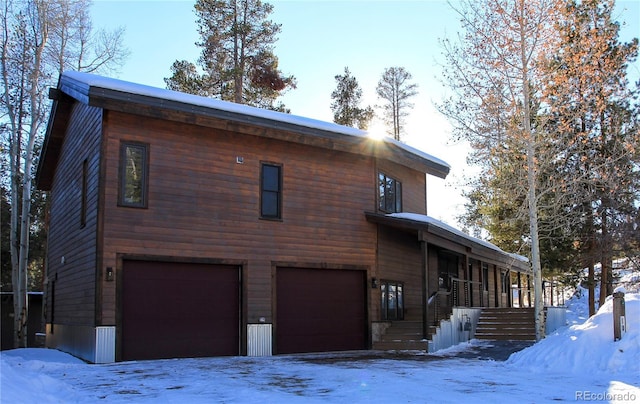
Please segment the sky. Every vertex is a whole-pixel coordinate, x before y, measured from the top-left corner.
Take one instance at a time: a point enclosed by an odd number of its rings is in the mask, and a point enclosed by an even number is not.
[[[91,365],[60,351],[34,348],[0,351],[0,402],[29,404],[64,403],[214,403],[390,403],[428,402],[439,403],[545,403],[587,401],[618,403],[640,402],[640,295],[637,291],[639,278],[636,271],[633,284],[635,292],[626,289],[625,300],[627,331],[619,341],[613,341],[612,300],[608,300],[592,318],[581,315],[588,311],[587,292],[568,300],[568,324],[541,341],[512,355],[505,361],[478,358],[475,353],[494,342],[473,340],[428,355],[420,351],[406,351],[403,359],[371,358],[370,351],[362,352],[363,359],[345,360],[341,353],[282,355],[267,357],[229,357],[120,362],[111,364]]]
[[[418,86],[418,95],[412,99],[414,106],[406,122],[404,142],[445,161],[453,167],[446,180],[428,176],[427,214],[456,226],[456,217],[463,213],[464,200],[462,193],[465,181],[477,171],[466,164],[467,145],[450,140],[450,126],[445,117],[437,112],[435,105],[446,93],[440,79],[443,60],[439,40],[454,37],[459,30],[458,16],[445,0],[386,1],[382,0],[271,0],[274,10],[270,18],[281,26],[281,32],[274,48],[282,73],[297,77],[297,88],[286,93],[281,99],[293,114],[332,122],[331,93],[336,87],[335,76],[342,73],[347,66],[363,90],[362,106],[380,104],[375,94],[375,88],[385,68],[396,66],[405,68]],[[194,44],[199,40],[192,1],[138,0],[94,0],[92,15],[94,27],[111,30],[117,27],[125,27],[125,45],[131,53],[127,61],[112,77],[147,85],[165,88],[164,78],[169,76],[172,63],[177,60],[196,62],[201,50]],[[622,23],[621,41],[640,36],[640,0],[626,0],[617,2],[616,13]],[[368,131],[378,133],[386,131],[380,121],[374,121]],[[636,62],[631,73],[640,78],[640,63]]]

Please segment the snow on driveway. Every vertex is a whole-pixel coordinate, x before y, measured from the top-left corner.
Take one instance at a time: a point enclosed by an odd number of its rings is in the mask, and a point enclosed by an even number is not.
[[[506,350],[508,346],[490,347],[497,343],[473,341],[429,356],[421,352],[383,353],[372,351],[255,357],[229,357],[122,362],[102,365],[87,364],[65,353],[46,349],[19,349],[0,352],[0,402],[5,403],[185,403],[389,403],[473,403],[477,402],[520,403],[541,403],[563,401],[640,402],[640,293],[626,295],[627,334],[619,341],[613,342],[611,302],[607,302],[595,315],[583,323],[565,327],[542,341],[513,354],[506,360],[492,360],[491,349]]]

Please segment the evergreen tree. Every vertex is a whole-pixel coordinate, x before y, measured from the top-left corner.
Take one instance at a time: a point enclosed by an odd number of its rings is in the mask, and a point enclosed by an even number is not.
[[[170,68],[172,75],[170,79],[164,78],[168,89],[206,97],[212,97],[216,94],[211,93],[211,88],[207,88],[204,84],[206,77],[205,75],[200,75],[197,68],[193,63],[183,60],[181,61],[175,61]]]
[[[612,20],[613,0],[566,0],[559,3],[556,25],[557,41],[550,47],[545,65],[550,79],[544,95],[552,118],[548,124],[564,150],[559,156],[553,176],[557,190],[554,205],[568,214],[558,216],[567,218],[575,233],[576,246],[583,252],[583,264],[592,269],[596,262],[602,263],[600,305],[612,292],[611,274],[613,257],[616,253],[633,254],[632,251],[616,251],[623,243],[619,229],[623,228],[639,202],[640,176],[638,169],[640,138],[638,127],[638,82],[635,92],[630,89],[627,77],[627,67],[638,55],[638,38],[624,45],[618,41],[619,24]],[[594,301],[590,301],[590,312],[595,313]]]
[[[331,109],[334,114],[334,122],[343,125],[366,129],[374,115],[373,109],[369,106],[362,108],[360,106],[362,95],[362,91],[355,77],[351,75],[347,66],[344,70],[344,75],[336,75],[335,78],[337,84],[336,89],[332,92],[331,97],[333,101],[331,105]]]
[[[403,120],[408,114],[407,109],[413,108],[413,104],[408,100],[418,94],[417,89],[417,84],[411,83],[412,75],[402,67],[391,67],[384,70],[383,74],[377,86],[376,91],[379,98],[383,99],[386,103],[382,105],[384,120],[389,128],[388,133],[396,140],[400,141],[403,130]]]
[[[171,68],[172,77],[164,78],[168,88],[179,91],[260,107],[278,110],[285,110],[284,105],[275,103],[278,96],[288,88],[295,88],[296,82],[294,76],[284,76],[278,66],[278,59],[273,52],[273,46],[282,27],[267,19],[273,10],[273,6],[258,0],[198,0],[195,5],[198,29],[201,40],[195,44],[202,49],[200,57],[197,62],[198,66],[188,61],[175,61]]]

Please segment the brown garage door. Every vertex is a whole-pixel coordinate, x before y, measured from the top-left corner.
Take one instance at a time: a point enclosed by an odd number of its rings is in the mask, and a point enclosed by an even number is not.
[[[239,270],[237,266],[138,261],[124,261],[122,279],[122,323],[122,359],[127,360],[234,355],[239,354]]]
[[[277,353],[317,352],[366,349],[366,316],[365,271],[289,268],[277,268],[277,306],[276,343]]]

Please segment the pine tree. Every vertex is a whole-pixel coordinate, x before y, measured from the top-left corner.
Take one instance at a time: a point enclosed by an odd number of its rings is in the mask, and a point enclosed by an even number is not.
[[[336,75],[335,78],[337,84],[336,89],[332,92],[331,97],[333,101],[331,105],[331,109],[334,114],[334,122],[343,125],[357,127],[361,129],[367,129],[369,123],[374,115],[372,107],[368,106],[364,108],[360,108],[360,104],[362,96],[362,91],[355,77],[351,75],[347,66],[344,70],[344,75]]]
[[[376,90],[378,97],[387,102],[382,105],[384,120],[389,128],[388,133],[396,140],[400,141],[403,130],[403,120],[408,114],[407,109],[412,109],[413,105],[408,100],[418,94],[417,89],[417,84],[411,83],[412,75],[402,67],[391,67],[384,70],[381,78],[378,83]]]
[[[627,75],[627,67],[638,55],[638,38],[624,45],[618,41],[619,24],[612,20],[613,0],[566,0],[559,4],[557,21],[555,26],[558,33],[557,42],[550,47],[545,65],[550,79],[544,95],[551,114],[550,126],[564,150],[557,161],[555,177],[557,189],[555,205],[571,215],[559,215],[568,218],[575,232],[576,245],[582,250],[585,265],[592,271],[595,263],[602,263],[600,304],[612,293],[611,272],[615,249],[623,244],[620,230],[639,202],[640,176],[638,169],[640,138],[638,127],[638,92],[630,90]],[[590,312],[595,313],[594,301],[590,299]],[[590,298],[593,299],[594,284],[590,284]],[[633,254],[629,250],[623,254]]]
[[[201,39],[196,45],[203,49],[196,65],[187,61],[175,61],[171,68],[172,77],[164,78],[168,88],[189,93],[217,98],[237,103],[278,110],[285,110],[284,105],[275,103],[278,96],[288,88],[295,88],[296,82],[294,76],[284,76],[278,66],[278,59],[272,51],[281,27],[268,19],[273,10],[273,6],[258,0],[198,0],[195,5],[198,29]]]

